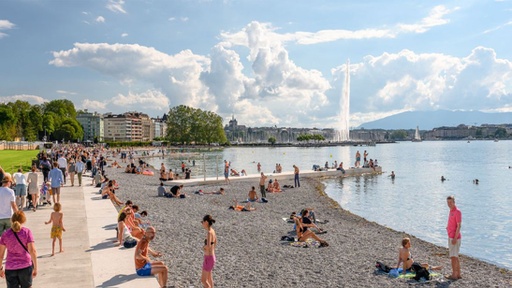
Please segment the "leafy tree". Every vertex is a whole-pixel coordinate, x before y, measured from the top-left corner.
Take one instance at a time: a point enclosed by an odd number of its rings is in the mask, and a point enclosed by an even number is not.
[[[273,145],[275,144],[277,140],[276,139],[275,137],[271,136],[270,138],[269,136],[268,142]]]
[[[506,138],[507,136],[507,132],[505,128],[499,127],[501,128],[498,128],[495,132],[495,137],[498,138]]]
[[[475,138],[483,138],[483,132],[481,128],[477,128],[475,134]]]
[[[171,142],[175,142],[183,144],[189,144],[193,142],[198,144],[225,143],[227,140],[222,124],[222,118],[215,113],[182,105],[171,108],[167,116],[167,137]]]
[[[403,140],[407,138],[408,136],[407,132],[404,130],[395,130],[390,134],[390,138],[393,140]]]

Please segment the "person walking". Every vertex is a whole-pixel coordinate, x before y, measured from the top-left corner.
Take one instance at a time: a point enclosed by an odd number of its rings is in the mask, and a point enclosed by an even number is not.
[[[159,252],[156,252],[149,248],[149,242],[153,240],[156,234],[156,231],[154,227],[150,226],[146,230],[145,234],[137,244],[135,251],[135,256],[134,256],[136,272],[138,276],[146,276],[157,275],[158,281],[160,287],[166,287],[167,283],[168,273],[168,267],[161,261],[152,261],[148,256],[148,252],[154,257],[159,257],[163,255]]]
[[[299,170],[299,168],[295,165],[293,165],[294,171],[294,186],[296,187],[300,187]]]
[[[47,158],[47,156],[43,156],[41,161],[39,163],[39,167],[40,165],[43,174],[43,178],[44,182],[48,181],[48,174],[52,167],[51,163]]]
[[[17,211],[11,216],[12,227],[4,232],[0,239],[0,259],[4,258],[5,252],[7,249],[7,255],[5,263],[5,271],[3,265],[0,269],[0,277],[6,277],[7,287],[20,287],[27,288],[32,287],[32,279],[37,276],[38,265],[37,260],[37,253],[33,235],[30,229],[21,226],[26,222],[26,217],[23,211]]]
[[[27,179],[28,187],[28,193],[29,193],[33,211],[35,212],[37,208],[37,206],[39,202],[39,194],[40,194],[38,182],[38,174],[36,171],[36,167],[37,166],[33,165],[31,171],[28,175]]]
[[[64,154],[61,154],[57,161],[59,169],[62,171],[63,179],[63,184],[66,184],[66,173],[68,164],[67,160],[64,156]]]
[[[62,171],[58,167],[58,163],[54,162],[53,166],[55,167],[50,171],[49,175],[49,179],[51,182],[51,186],[53,202],[56,203],[60,202],[60,189],[63,184],[63,175]]]
[[[462,220],[462,215],[460,210],[456,207],[455,202],[455,196],[452,195],[447,197],[447,204],[450,209],[447,226],[449,254],[451,261],[452,270],[452,274],[444,276],[448,279],[452,280],[456,280],[461,279],[461,270],[459,258],[459,253],[461,242],[461,234],[460,232]]]
[[[214,285],[212,271],[214,267],[216,260],[215,253],[215,249],[217,242],[216,234],[212,226],[215,221],[211,215],[204,215],[202,223],[203,228],[207,231],[207,235],[204,244],[203,248],[204,252],[204,259],[202,269],[201,281],[204,288],[212,288]]]
[[[85,167],[85,165],[80,156],[79,158],[78,156],[76,164],[76,169],[78,181],[79,186],[81,186],[82,182],[82,175],[84,171]]]
[[[15,211],[18,211],[18,208],[16,204],[16,200],[14,191],[10,188],[13,182],[11,174],[7,173],[4,173],[2,181],[2,185],[0,188],[0,235],[7,229],[11,228],[11,217]]]
[[[19,209],[24,209],[26,203],[27,187],[27,181],[26,177],[23,173],[23,171],[20,167],[17,172],[13,174],[14,181],[16,184],[15,189],[16,201],[17,206],[18,204]]]
[[[76,167],[74,159],[71,158],[68,165],[68,171],[69,177],[71,184],[72,188],[74,185],[74,178],[76,170]]]

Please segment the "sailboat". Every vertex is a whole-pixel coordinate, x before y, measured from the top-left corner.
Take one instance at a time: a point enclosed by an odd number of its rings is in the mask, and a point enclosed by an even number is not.
[[[412,142],[422,142],[421,136],[420,135],[419,128],[417,125],[414,138],[413,137]]]

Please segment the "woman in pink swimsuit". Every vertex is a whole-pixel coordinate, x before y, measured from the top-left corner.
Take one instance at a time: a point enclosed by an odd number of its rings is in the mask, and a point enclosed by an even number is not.
[[[203,217],[202,225],[205,230],[207,230],[207,236],[205,240],[205,244],[203,248],[204,252],[204,261],[203,263],[201,281],[204,287],[210,288],[214,286],[213,281],[212,271],[216,260],[214,252],[217,240],[216,238],[216,234],[212,226],[215,221],[211,215],[207,215]]]

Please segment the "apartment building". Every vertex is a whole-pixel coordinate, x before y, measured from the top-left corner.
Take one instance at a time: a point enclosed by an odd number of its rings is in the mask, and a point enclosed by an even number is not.
[[[96,112],[90,113],[86,108],[83,113],[78,113],[76,117],[77,121],[81,124],[84,132],[83,141],[89,141],[93,142],[95,140],[100,142],[104,140],[104,122],[103,115]]]

